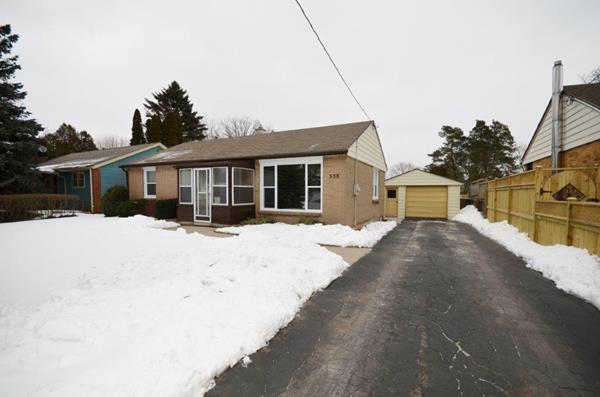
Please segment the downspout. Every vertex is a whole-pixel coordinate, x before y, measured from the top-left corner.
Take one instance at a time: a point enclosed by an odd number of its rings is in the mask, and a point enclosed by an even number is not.
[[[556,173],[556,168],[559,168],[559,156],[561,149],[562,138],[561,111],[561,103],[560,99],[563,86],[562,66],[562,62],[559,60],[554,63],[553,71],[551,108],[552,112],[552,136],[551,159],[551,168],[553,168],[552,174]]]
[[[357,197],[359,193],[359,188],[357,182],[356,183],[357,177],[358,155],[358,148],[360,136],[356,141],[355,158],[354,164],[353,187],[353,227],[356,227],[357,223]]]

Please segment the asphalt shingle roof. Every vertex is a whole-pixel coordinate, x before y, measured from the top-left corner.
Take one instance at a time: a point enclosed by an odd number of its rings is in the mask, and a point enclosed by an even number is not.
[[[319,127],[275,132],[242,137],[197,141],[184,143],[170,148],[155,155],[127,164],[129,166],[133,165],[166,164],[185,162],[267,158],[302,156],[344,153],[373,122],[369,121]]]

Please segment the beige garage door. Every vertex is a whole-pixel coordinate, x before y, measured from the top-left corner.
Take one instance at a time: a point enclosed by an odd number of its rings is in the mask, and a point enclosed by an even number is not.
[[[447,211],[448,193],[447,186],[406,186],[406,206],[405,217],[447,218]]]

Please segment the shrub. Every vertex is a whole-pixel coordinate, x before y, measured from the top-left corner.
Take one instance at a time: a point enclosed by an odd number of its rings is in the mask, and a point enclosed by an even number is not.
[[[263,216],[256,218],[250,218],[245,220],[240,223],[243,225],[252,225],[267,224],[273,223],[277,222],[273,219],[269,217]]]
[[[118,204],[116,208],[116,215],[119,217],[127,217],[136,215],[144,212],[145,204],[145,200],[128,200]]]
[[[156,205],[156,218],[161,219],[173,219],[177,217],[177,199],[166,199],[162,200],[157,200]]]
[[[311,225],[317,224],[321,224],[324,222],[321,222],[318,218],[314,217],[303,217],[298,220],[298,224]]]
[[[128,191],[126,187],[121,185],[117,185],[109,188],[102,197],[101,201],[101,205],[103,213],[107,216],[114,216],[118,215],[117,210],[118,205],[124,202],[128,201]]]
[[[82,205],[80,198],[75,195],[49,194],[18,194],[14,195],[0,195],[0,222],[12,222],[32,219],[60,217],[61,216],[72,216],[77,211],[81,209]]]

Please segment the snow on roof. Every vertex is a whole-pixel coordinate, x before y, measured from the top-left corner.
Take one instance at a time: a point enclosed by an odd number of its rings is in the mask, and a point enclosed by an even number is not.
[[[39,172],[46,173],[52,173],[61,170],[84,168],[91,166],[101,161],[108,159],[110,157],[105,157],[103,158],[98,158],[91,160],[71,161],[67,162],[48,165],[42,165],[37,168]]]

